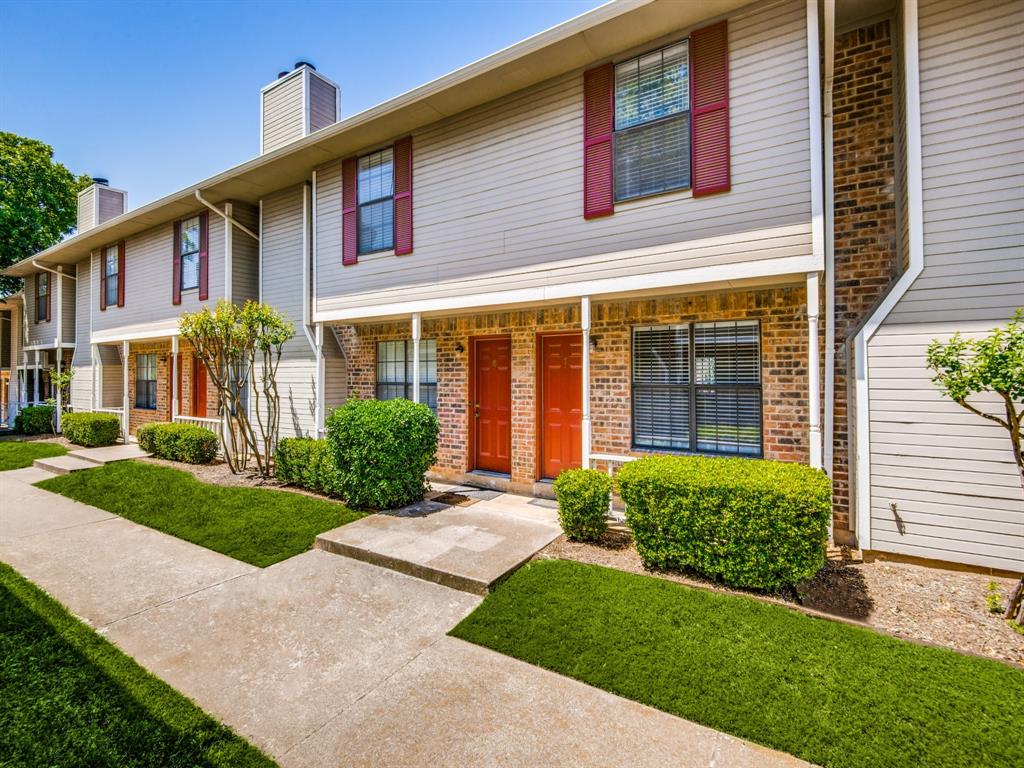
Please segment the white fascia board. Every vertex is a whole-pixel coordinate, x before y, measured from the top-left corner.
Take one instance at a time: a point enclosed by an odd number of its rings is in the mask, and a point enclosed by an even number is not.
[[[126,326],[93,333],[90,340],[91,344],[106,344],[123,341],[134,341],[146,339],[160,339],[179,335],[178,324],[178,318],[167,321],[161,321],[142,325]]]

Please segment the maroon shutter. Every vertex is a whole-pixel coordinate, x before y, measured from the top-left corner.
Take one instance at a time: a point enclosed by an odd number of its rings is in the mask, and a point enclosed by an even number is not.
[[[352,265],[357,263],[358,259],[357,236],[357,158],[347,158],[342,163],[342,265]]]
[[[209,250],[208,243],[209,237],[208,216],[208,212],[202,212],[200,216],[199,270],[199,276],[198,297],[200,301],[208,299],[208,285],[209,263],[208,255]]]
[[[173,267],[172,290],[172,301],[174,305],[181,305],[181,299],[181,221],[173,223],[173,256],[172,263]]]
[[[101,279],[100,281],[101,285],[99,300],[99,307],[101,311],[105,311],[106,307],[106,292],[107,278],[105,265],[106,255],[106,248],[101,248],[100,253],[101,257],[100,261]]]
[[[413,161],[412,136],[397,140],[393,148],[394,168],[394,245],[396,255],[405,255],[413,252],[413,201],[412,197],[413,181],[412,173]]]
[[[125,304],[125,256],[126,254],[125,241],[120,241],[118,245],[118,289],[117,306],[122,308]]]
[[[730,160],[728,62],[728,24],[724,21],[691,33],[693,140],[693,193],[694,197],[727,191],[731,189]]]
[[[588,219],[612,214],[614,210],[613,177],[614,83],[614,66],[610,63],[584,72],[584,217]]]

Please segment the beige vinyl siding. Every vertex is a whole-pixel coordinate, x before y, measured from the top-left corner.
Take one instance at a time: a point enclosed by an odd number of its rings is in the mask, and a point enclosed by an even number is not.
[[[331,328],[324,326],[324,341],[323,345],[325,370],[325,417],[330,414],[332,410],[344,404],[348,397],[348,379],[347,362]]]
[[[869,373],[871,489],[871,548],[1016,571],[1024,570],[1024,498],[1006,431],[941,397],[926,368],[925,351],[932,338],[946,340],[957,330],[974,338],[1005,322],[1024,301],[1024,67],[1020,55],[1020,40],[1024,32],[1024,3],[921,1],[919,13],[924,231],[924,270],[869,343]],[[999,415],[1003,407],[992,397],[977,399]]]
[[[56,339],[57,314],[59,310],[55,295],[51,295],[51,320],[36,322],[36,275],[31,275],[25,279],[24,300],[25,310],[28,323],[27,327],[28,333],[26,347],[45,345],[52,347]],[[55,291],[55,276],[51,275],[50,291]]]
[[[582,73],[576,71],[414,132],[414,253],[400,258],[389,252],[360,257],[358,265],[342,268],[340,226],[341,186],[339,160],[317,170],[318,311],[326,311],[394,302],[562,284],[585,279],[598,279],[811,254],[810,159],[805,4],[797,0],[757,5],[729,19],[732,192],[696,199],[686,190],[618,204],[614,216],[587,221],[582,216]],[[624,260],[617,251],[650,248],[646,254]]]
[[[233,250],[232,259],[232,298],[235,302],[243,303],[247,300],[257,300],[259,296],[259,247],[257,241],[241,230],[235,228],[232,237]],[[233,203],[233,217],[250,230],[258,233],[259,221],[258,208],[241,203]]]
[[[76,321],[77,313],[76,309],[77,281],[71,278],[77,276],[77,264],[64,268],[66,277],[59,278],[62,284],[61,301],[62,325],[61,329],[62,343],[69,344],[76,344]],[[58,278],[54,274],[54,286]],[[56,303],[56,292],[53,299]],[[86,321],[89,315],[85,315]]]
[[[77,198],[77,218],[76,220],[77,232],[80,233],[92,228],[95,224],[96,186],[91,186],[79,194]]]
[[[93,332],[106,331],[125,326],[153,323],[178,318],[182,313],[196,311],[206,304],[214,305],[224,291],[224,230],[219,218],[211,212],[209,224],[208,302],[199,302],[198,289],[183,291],[181,305],[173,305],[173,222],[168,222],[126,239],[125,270],[125,306],[109,306],[101,312],[97,303],[93,312]],[[102,259],[96,258],[93,265],[94,280],[100,283]]]
[[[75,285],[75,315],[82,320],[75,325],[75,347],[72,363],[75,373],[71,383],[71,405],[76,410],[87,410],[93,406],[93,381],[92,356],[90,336],[90,312],[93,307],[94,287],[92,281],[91,259],[85,259],[74,266],[72,272],[77,278]]]
[[[122,192],[110,189],[98,187],[99,217],[99,223],[103,223],[125,212],[125,198]]]
[[[316,380],[317,376],[315,355],[303,328],[303,265],[304,189],[300,186],[276,194],[263,200],[262,223],[262,301],[275,307],[295,326],[295,336],[285,346],[277,376],[278,384],[282,399],[281,436],[315,436]]]
[[[309,77],[310,97],[310,131],[316,131],[332,124],[338,120],[336,91],[334,87],[316,75],[311,73]]]
[[[305,133],[304,92],[302,72],[288,77],[263,94],[262,110],[263,152],[266,153],[302,137]]]

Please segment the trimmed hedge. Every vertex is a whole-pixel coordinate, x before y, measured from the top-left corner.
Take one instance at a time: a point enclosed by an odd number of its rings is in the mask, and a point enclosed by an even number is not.
[[[61,419],[62,434],[72,443],[86,447],[96,447],[112,445],[117,440],[121,430],[120,420],[115,414],[107,413],[78,412],[65,414]]]
[[[211,462],[216,455],[219,443],[217,435],[210,430],[193,424],[173,423],[148,423],[138,429],[137,436],[140,447],[144,450],[164,459],[193,464],[205,464]]]
[[[55,407],[51,405],[36,405],[22,408],[15,418],[14,427],[16,432],[27,435],[48,434],[54,434],[54,421]]]
[[[809,579],[824,565],[831,509],[831,484],[825,473],[803,465],[755,459],[687,457],[649,457],[624,465],[616,477],[639,554],[646,566],[665,569],[690,569],[733,586],[773,590]]]
[[[559,520],[563,531],[571,541],[597,541],[607,529],[607,516],[612,485],[612,479],[603,473],[592,469],[574,469],[561,472],[553,483],[558,503]]]
[[[297,438],[285,438],[280,440],[274,458],[274,467],[275,477],[282,482],[333,496],[341,496],[338,472],[333,451],[327,439]]]
[[[327,421],[327,433],[338,470],[338,488],[347,503],[357,509],[393,509],[421,500],[428,487],[425,474],[435,460],[439,428],[437,418],[427,406],[404,399],[383,401],[351,399],[331,414]]]

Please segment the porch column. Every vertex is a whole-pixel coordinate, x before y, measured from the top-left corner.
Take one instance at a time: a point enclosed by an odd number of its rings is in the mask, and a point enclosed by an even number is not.
[[[19,374],[19,389],[18,404],[19,410],[26,404],[29,395],[27,383],[28,361],[28,352],[23,350],[22,355],[22,365]]]
[[[90,344],[90,350],[91,372],[92,377],[91,400],[92,410],[95,411],[102,406],[99,391],[102,381],[97,344]]]
[[[55,426],[57,434],[61,432],[61,418],[63,403],[63,399],[62,388],[58,385],[54,387],[55,393]],[[56,349],[56,356],[55,371],[59,377],[62,369],[62,348],[58,346]]]
[[[590,348],[591,308],[589,296],[582,296],[581,301],[582,357],[582,422],[581,426],[582,440],[582,465],[585,469],[590,467],[591,443],[590,366]]]
[[[123,391],[122,406],[123,436],[124,441],[127,445],[129,441],[130,424],[129,421],[130,417],[129,408],[130,399],[129,392],[129,341],[125,339],[122,343],[122,387]]]
[[[179,337],[175,335],[171,337],[171,405],[170,410],[172,423],[179,414],[179,385],[178,366],[180,365],[179,358]]]
[[[414,313],[411,320],[412,330],[413,354],[412,377],[412,398],[413,402],[420,402],[420,350],[421,328],[421,317],[420,313]]]
[[[40,358],[39,351],[38,349],[34,351],[34,371],[33,382],[32,403],[36,405],[39,401],[39,390],[40,368]]]
[[[810,466],[819,469],[823,466],[820,414],[819,330],[819,295],[818,272],[807,272],[806,279],[808,334],[809,441]]]
[[[316,364],[316,438],[325,435],[325,422],[326,418],[325,409],[325,388],[326,380],[325,361],[323,352],[324,334],[324,329],[322,321],[315,324]]]

